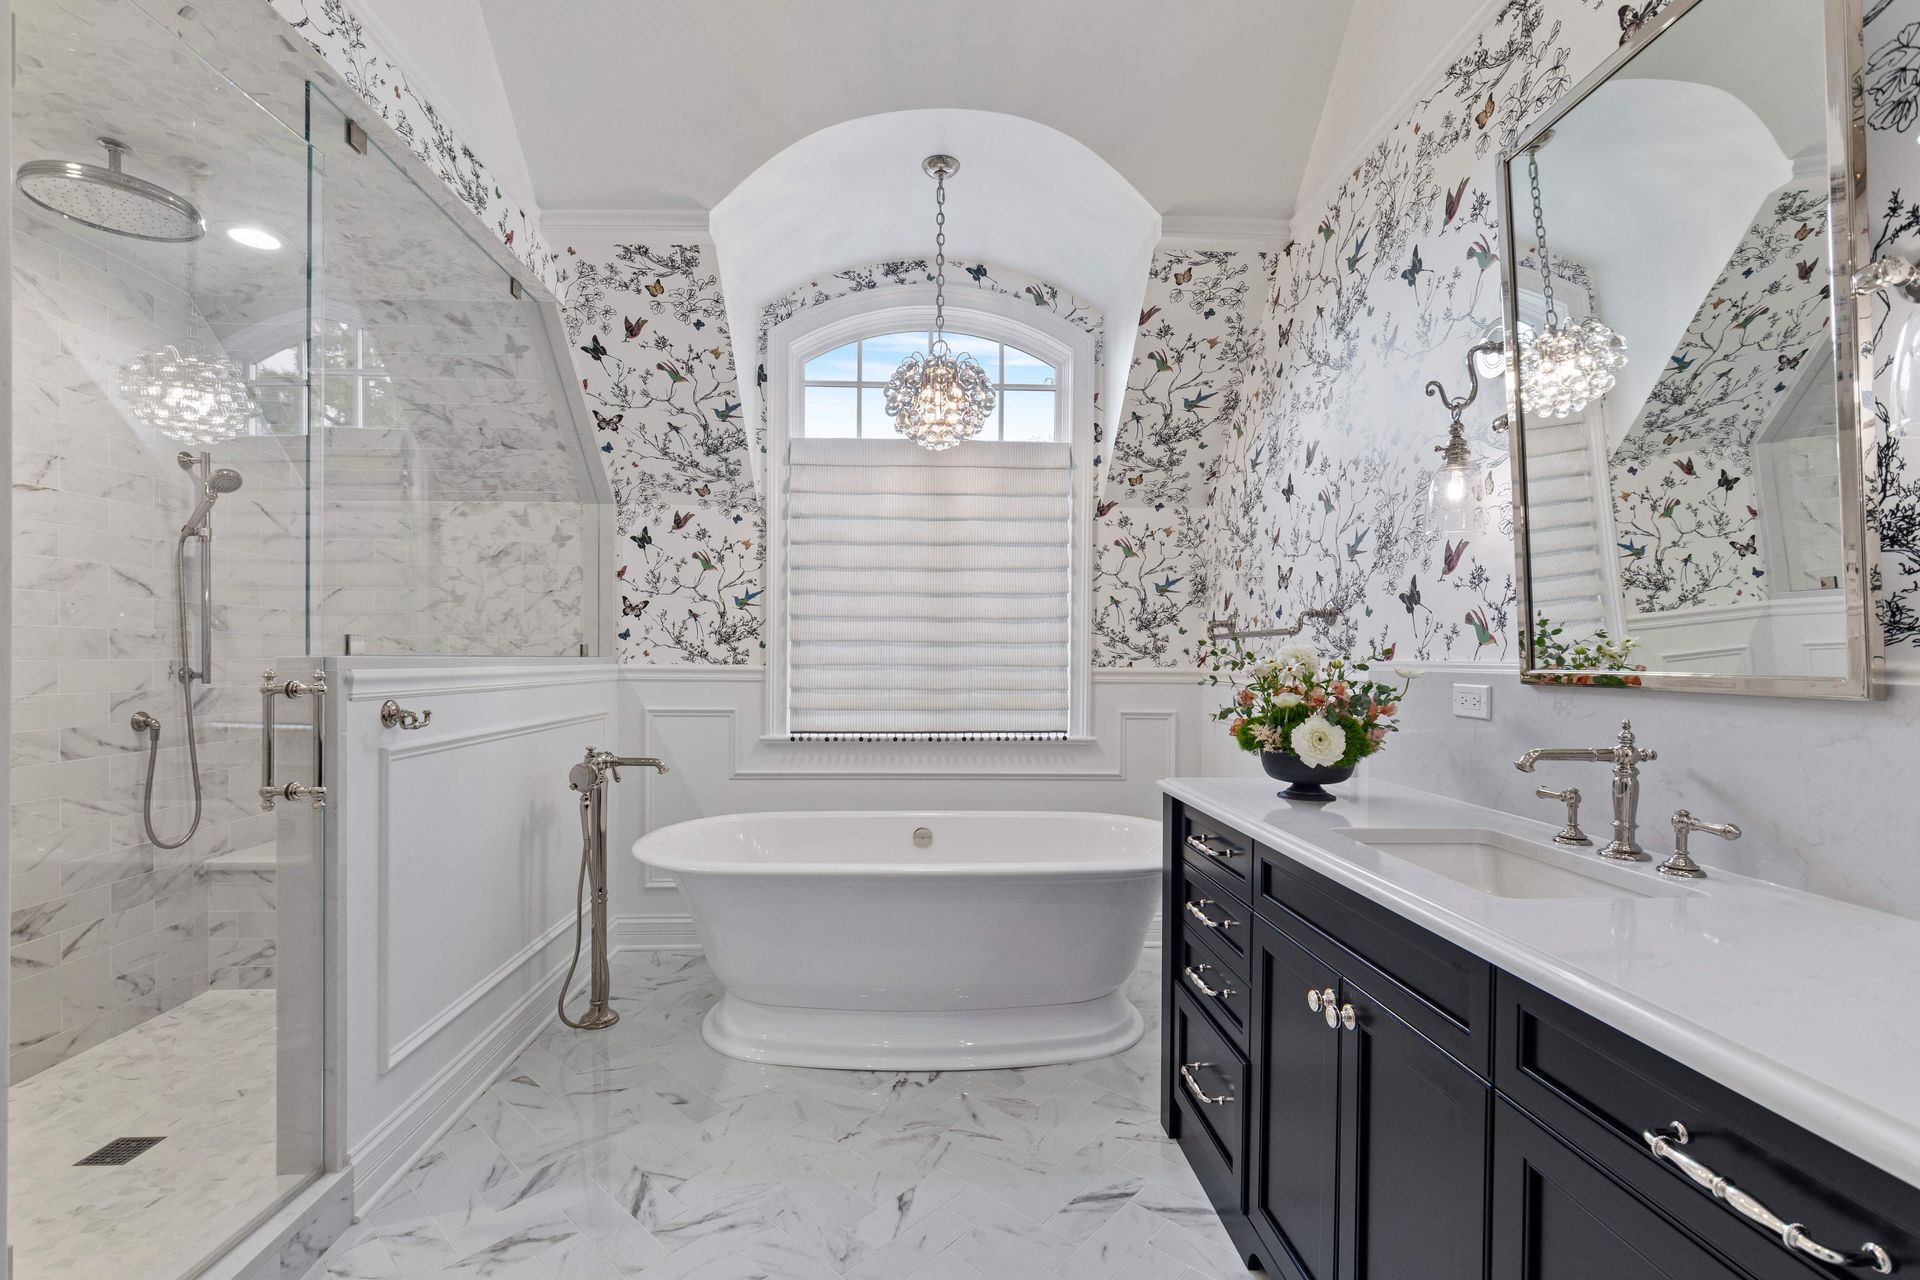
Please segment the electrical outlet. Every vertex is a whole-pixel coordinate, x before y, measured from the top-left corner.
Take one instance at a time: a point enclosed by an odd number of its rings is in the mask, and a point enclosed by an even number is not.
[[[1490,685],[1453,684],[1453,715],[1457,717],[1488,720],[1492,718]]]

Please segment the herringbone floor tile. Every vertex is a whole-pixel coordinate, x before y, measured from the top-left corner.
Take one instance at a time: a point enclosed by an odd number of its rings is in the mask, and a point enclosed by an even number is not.
[[[752,1065],[714,1054],[700,1038],[699,1021],[720,990],[698,954],[632,953],[614,961],[619,1025],[597,1033],[554,1028],[541,1036],[383,1200],[324,1257],[307,1280],[607,1280],[1205,1280],[1248,1275],[1178,1150],[1158,1130],[1158,952],[1146,951],[1129,992],[1150,1023],[1143,1043],[1113,1058],[1061,1067],[956,1073],[853,1073]]]

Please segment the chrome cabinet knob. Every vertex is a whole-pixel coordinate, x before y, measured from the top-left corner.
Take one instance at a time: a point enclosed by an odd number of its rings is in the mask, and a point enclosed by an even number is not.
[[[1356,1011],[1351,1003],[1341,1005],[1339,1012],[1339,1021],[1342,1028],[1350,1032],[1356,1030],[1358,1022]]]

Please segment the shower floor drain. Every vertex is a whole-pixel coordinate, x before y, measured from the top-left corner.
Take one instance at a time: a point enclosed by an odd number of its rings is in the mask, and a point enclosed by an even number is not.
[[[164,1140],[164,1137],[123,1137],[112,1141],[78,1161],[75,1167],[88,1166],[117,1166],[126,1164]]]

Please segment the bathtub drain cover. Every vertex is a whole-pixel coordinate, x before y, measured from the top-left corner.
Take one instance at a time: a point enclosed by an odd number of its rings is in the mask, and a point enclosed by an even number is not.
[[[126,1164],[164,1140],[164,1137],[122,1137],[114,1140],[78,1161],[75,1167],[88,1166],[117,1166]]]

